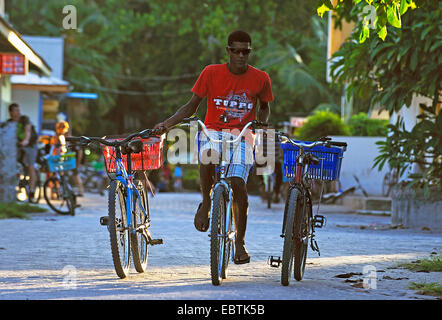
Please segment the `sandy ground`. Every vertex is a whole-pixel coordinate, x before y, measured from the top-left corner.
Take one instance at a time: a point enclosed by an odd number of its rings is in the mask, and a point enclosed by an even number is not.
[[[251,263],[244,265],[230,264],[228,277],[221,286],[213,286],[210,280],[208,235],[194,230],[193,216],[201,195],[194,193],[161,193],[151,200],[152,226],[151,231],[154,237],[163,238],[165,243],[150,248],[148,272],[139,275],[132,267],[131,275],[125,279],[118,279],[113,267],[107,229],[99,224],[99,217],[107,214],[107,199],[91,193],[79,200],[82,206],[74,217],[56,215],[51,212],[31,215],[31,220],[8,219],[0,221],[0,300],[46,300],[50,299],[111,300],[362,300],[434,300],[438,297],[424,296],[408,288],[410,282],[427,283],[442,283],[441,272],[414,272],[398,267],[399,263],[414,261],[442,251],[442,234],[426,230],[391,229],[389,217],[358,215],[340,206],[321,206],[320,212],[328,218],[325,228],[317,230],[317,240],[321,250],[321,257],[315,252],[309,251],[304,279],[299,282],[292,279],[288,288],[280,285],[281,268],[271,268],[267,262],[269,256],[281,256],[283,243],[280,237],[282,220],[283,204],[275,204],[269,211],[258,197],[251,196],[246,245],[252,257]]]

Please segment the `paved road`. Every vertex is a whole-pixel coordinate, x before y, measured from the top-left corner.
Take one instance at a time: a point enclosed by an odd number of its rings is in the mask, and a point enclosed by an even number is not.
[[[301,282],[291,281],[289,287],[280,286],[280,269],[270,267],[267,263],[268,257],[281,255],[283,242],[279,236],[281,227],[283,204],[277,204],[269,211],[258,197],[251,196],[246,245],[252,257],[250,265],[230,265],[228,279],[219,287],[212,286],[209,271],[209,239],[206,233],[197,232],[193,225],[193,216],[201,195],[192,193],[160,193],[151,201],[153,237],[163,237],[166,244],[150,248],[149,269],[145,274],[137,274],[133,268],[130,277],[122,280],[116,276],[112,263],[107,228],[99,225],[99,217],[107,214],[107,198],[92,194],[80,199],[82,206],[74,217],[56,215],[51,212],[31,215],[31,220],[8,219],[0,221],[0,299],[171,299],[180,300],[221,299],[268,300],[326,299],[343,300],[436,299],[432,297],[423,296],[408,288],[410,281],[442,283],[441,272],[423,273],[412,272],[397,267],[398,263],[428,257],[433,252],[440,253],[442,246],[442,233],[389,228],[390,217],[364,216],[346,212],[345,208],[337,206],[321,206],[321,212],[327,216],[327,225],[316,233],[322,256],[309,251],[305,276]],[[370,289],[363,289],[362,282],[369,275],[373,276]],[[336,275],[359,273],[348,278],[340,278]]]

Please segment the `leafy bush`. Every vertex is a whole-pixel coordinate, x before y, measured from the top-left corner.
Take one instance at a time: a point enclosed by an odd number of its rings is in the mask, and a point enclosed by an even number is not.
[[[352,136],[386,136],[388,131],[387,127],[388,125],[388,120],[374,119],[369,118],[367,114],[362,112],[352,116],[349,122],[349,126],[350,130]]]
[[[295,132],[296,137],[302,140],[306,140],[308,141],[315,140],[321,137],[331,135],[341,135],[346,136],[350,135],[350,131],[347,125],[342,121],[338,115],[329,111],[318,111],[313,115],[307,118],[307,122],[300,128]]]

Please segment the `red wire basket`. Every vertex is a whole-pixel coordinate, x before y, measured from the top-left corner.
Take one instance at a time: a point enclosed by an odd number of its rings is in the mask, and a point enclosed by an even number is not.
[[[132,171],[142,171],[159,169],[162,165],[163,159],[163,137],[152,137],[148,139],[140,139],[143,143],[143,151],[139,153],[131,153],[131,165]],[[105,158],[107,173],[116,173],[116,152],[115,147],[113,147],[102,145],[104,157]],[[119,141],[124,140],[125,136],[106,136],[105,139],[112,141]],[[122,155],[122,161],[125,168],[127,171],[127,155]]]

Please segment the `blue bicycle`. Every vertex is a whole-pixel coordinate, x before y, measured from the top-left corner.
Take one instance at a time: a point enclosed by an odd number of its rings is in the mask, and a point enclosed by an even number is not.
[[[129,275],[132,251],[133,263],[137,272],[142,273],[147,269],[148,251],[148,245],[155,245],[164,243],[162,239],[153,239],[148,230],[151,221],[146,186],[149,183],[146,176],[141,177],[135,173],[160,168],[162,161],[161,153],[162,145],[162,140],[151,135],[151,130],[148,129],[131,134],[125,138],[113,139],[93,137],[68,137],[67,141],[85,146],[93,142],[98,142],[103,145],[103,149],[106,161],[106,167],[110,180],[108,203],[108,216],[100,217],[100,223],[108,227],[113,261],[117,275],[122,279]]]

